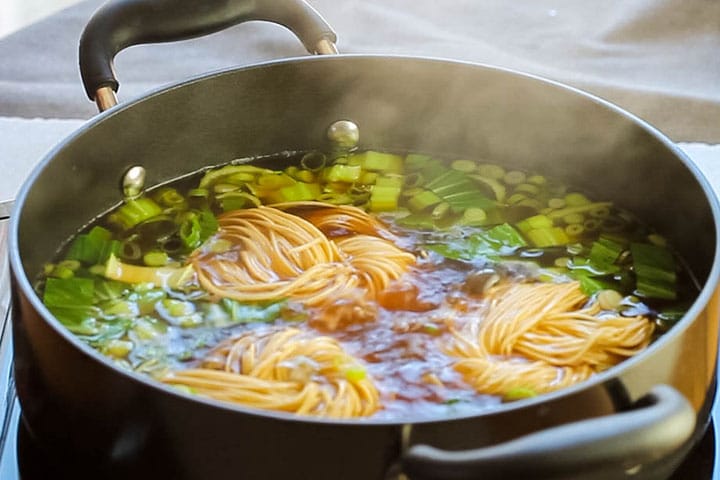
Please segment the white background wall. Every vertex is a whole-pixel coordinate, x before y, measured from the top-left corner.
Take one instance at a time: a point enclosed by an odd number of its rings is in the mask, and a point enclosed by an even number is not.
[[[59,10],[78,2],[79,0],[0,0],[0,37],[5,36],[17,30]]]

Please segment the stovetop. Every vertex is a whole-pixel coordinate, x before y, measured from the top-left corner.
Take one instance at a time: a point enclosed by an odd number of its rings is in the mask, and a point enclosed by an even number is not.
[[[12,350],[10,330],[10,298],[9,277],[6,257],[4,253],[7,222],[0,217],[0,322],[0,399],[0,480],[24,480],[77,478],[77,472],[71,471],[67,465],[53,464],[44,456],[22,424],[22,412],[16,396],[12,368]],[[670,480],[705,480],[720,478],[720,467],[717,437],[720,418],[720,406],[716,404],[713,410],[711,422],[704,436]]]

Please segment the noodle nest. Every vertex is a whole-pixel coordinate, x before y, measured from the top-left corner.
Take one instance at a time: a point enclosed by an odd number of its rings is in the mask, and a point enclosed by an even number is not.
[[[459,331],[453,330],[453,341],[447,350],[449,354],[461,358],[454,367],[477,392],[491,394],[504,394],[516,387],[529,388],[538,393],[556,390],[585,380],[594,373],[604,370],[643,350],[651,342],[654,326],[643,316],[625,317],[603,311],[596,301],[588,305],[588,297],[582,292],[579,282],[563,283],[525,283],[503,284],[489,290],[486,301],[478,314]]]
[[[263,301],[281,298],[292,298],[312,307],[326,305],[340,298],[356,297],[358,289],[371,300],[392,281],[400,278],[416,260],[413,255],[400,249],[381,236],[391,236],[380,223],[359,208],[311,202],[297,202],[232,211],[219,217],[219,228],[214,244],[220,241],[231,246],[221,251],[205,246],[194,252],[190,259],[201,285],[212,294],[241,301]],[[348,235],[333,240],[323,232],[347,231]],[[301,207],[298,214],[308,214],[308,219],[283,210]],[[349,235],[357,230],[365,233]]]
[[[336,340],[325,336],[313,337],[294,328],[261,334],[254,332],[223,342],[207,355],[200,367],[171,373],[161,379],[165,383],[188,387],[195,393],[219,400],[227,401],[257,408],[289,412],[306,415],[337,418],[361,417],[371,415],[380,408],[378,391],[357,360],[346,353]]]

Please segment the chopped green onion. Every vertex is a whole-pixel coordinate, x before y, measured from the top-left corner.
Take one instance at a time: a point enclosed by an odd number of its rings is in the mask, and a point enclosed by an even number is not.
[[[326,165],[327,159],[324,154],[316,152],[310,152],[303,156],[300,162],[301,167],[306,170],[313,172],[319,171]]]
[[[544,176],[540,175],[533,175],[529,177],[528,177],[527,181],[532,184],[541,186],[546,184],[547,180]]]
[[[525,193],[533,196],[537,195],[540,191],[539,187],[535,185],[528,183],[521,183],[514,188],[514,192],[521,193]]]
[[[428,162],[432,160],[431,156],[420,154],[416,154],[408,154],[405,158],[405,166],[410,169],[419,169],[425,166]]]
[[[299,181],[293,185],[285,187],[279,190],[276,201],[280,202],[301,201],[305,201],[318,199],[321,194],[321,189],[319,184],[315,183],[306,183]]]
[[[146,253],[143,257],[143,263],[148,266],[154,266],[154,267],[167,265],[169,258],[168,253],[161,251],[151,251]]]
[[[434,207],[431,213],[431,217],[436,220],[445,217],[449,213],[450,209],[450,204],[446,202],[442,202]]]
[[[43,295],[43,303],[47,306],[88,306],[94,304],[94,295],[95,283],[93,279],[72,277],[74,278],[47,278],[45,288]]]
[[[408,208],[414,212],[421,212],[428,208],[438,204],[443,200],[430,190],[422,190],[421,193],[414,196],[407,201]]]
[[[549,217],[545,215],[540,214],[533,216],[529,217],[516,223],[517,228],[524,233],[526,233],[531,230],[536,229],[550,228],[553,227],[553,221]]]
[[[328,182],[341,182],[352,183],[359,180],[361,173],[361,169],[360,165],[348,165],[336,164],[329,167],[326,167],[323,173],[324,179]]]
[[[602,221],[598,219],[591,218],[591,219],[584,220],[583,225],[586,231],[593,232],[599,230],[600,227],[602,223]]]
[[[584,195],[580,193],[574,192],[572,193],[568,193],[564,198],[566,203],[568,207],[573,207],[589,205],[591,203],[589,199]]]
[[[358,382],[366,378],[366,371],[364,367],[355,365],[349,367],[345,369],[345,376],[348,381],[353,382]]]
[[[463,213],[461,221],[462,225],[473,226],[483,226],[486,222],[488,218],[486,211],[480,208],[471,207],[466,209]]]
[[[240,165],[229,165],[208,171],[199,182],[199,187],[204,189],[208,188],[219,180],[240,173],[250,174],[254,177],[260,174],[271,174],[275,171],[246,164],[242,164]]]
[[[497,180],[502,179],[505,175],[505,169],[499,165],[489,164],[480,164],[477,168],[478,175],[485,177]]]
[[[503,396],[503,401],[508,402],[515,401],[523,399],[531,398],[537,396],[537,392],[531,388],[525,387],[514,387],[505,392]]]
[[[109,218],[109,220],[125,229],[129,229],[142,222],[162,213],[162,208],[155,202],[151,199],[146,197],[142,197],[134,200],[128,200],[115,212]]]
[[[260,206],[262,203],[257,197],[248,193],[239,191],[237,192],[231,192],[217,196],[217,198],[220,202],[223,211],[229,211]]]
[[[174,188],[168,187],[164,187],[157,191],[153,196],[156,201],[161,205],[168,207],[175,207],[182,206],[186,204],[186,199]]]
[[[506,192],[506,187],[496,180],[496,179],[479,175],[470,175],[470,179],[471,178],[488,188],[494,193],[495,199],[499,202],[503,202],[505,198]]]
[[[567,224],[581,224],[584,222],[585,218],[583,214],[581,213],[572,213],[567,215],[566,215],[561,219]]]
[[[542,248],[546,247],[564,245],[569,243],[570,239],[562,227],[550,227],[548,228],[537,228],[524,232],[525,234],[534,246]]]
[[[552,198],[548,200],[548,207],[552,208],[553,209],[557,209],[562,208],[566,206],[566,203],[564,199],[560,198]]]
[[[455,170],[466,173],[470,173],[476,170],[476,166],[475,161],[463,159],[459,159],[461,160],[456,160],[451,163],[451,168]]]
[[[565,231],[569,237],[576,237],[582,235],[585,229],[583,225],[577,224],[570,224],[565,227]]]
[[[548,214],[549,217],[553,219],[560,219],[565,217],[570,214],[585,213],[600,207],[609,207],[613,204],[610,202],[600,202],[590,203],[578,205],[573,205],[566,200],[568,206],[564,208],[556,210]]]
[[[118,358],[122,358],[127,356],[133,348],[133,342],[126,340],[121,340],[113,339],[108,341],[102,349],[103,353]]]
[[[263,188],[268,189],[274,189],[286,187],[295,184],[296,180],[286,174],[282,172],[274,172],[269,174],[264,174],[258,177],[257,181],[257,185]]]
[[[69,260],[76,260],[90,265],[105,262],[110,254],[119,252],[120,246],[120,242],[111,239],[112,235],[110,231],[100,226],[95,226],[86,234],[79,234],[72,243],[65,258]]]
[[[393,154],[369,150],[364,152],[352,154],[351,158],[359,162],[363,169],[365,170],[389,173],[403,173],[403,157]]]
[[[509,171],[504,175],[503,180],[506,184],[511,185],[518,185],[525,182],[527,177],[525,173],[521,171],[516,170],[514,171]]]

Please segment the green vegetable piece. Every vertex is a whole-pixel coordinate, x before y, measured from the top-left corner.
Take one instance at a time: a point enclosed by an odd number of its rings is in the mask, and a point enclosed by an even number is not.
[[[482,175],[470,175],[470,178],[490,189],[494,193],[495,198],[498,202],[502,202],[505,200],[506,192],[506,187],[497,180],[493,178],[481,176]]]
[[[369,150],[361,153],[352,154],[350,158],[360,162],[363,170],[375,171],[389,173],[403,173],[403,157],[393,154]]]
[[[326,182],[341,182],[352,183],[359,180],[362,172],[361,165],[351,165],[335,164],[325,169],[323,176]]]
[[[125,229],[129,229],[142,222],[162,213],[162,208],[155,202],[151,198],[143,197],[132,200],[127,200],[125,204],[121,206],[118,210],[109,217],[110,221]]]
[[[511,185],[518,185],[525,182],[527,178],[525,172],[514,170],[516,171],[510,171],[505,174],[503,180],[506,184]]]
[[[516,223],[517,228],[524,233],[528,232],[535,229],[547,229],[553,227],[553,222],[548,216],[541,214],[529,217]]]
[[[169,261],[169,257],[167,253],[162,251],[151,251],[143,254],[143,261],[145,265],[157,267],[166,265]]]
[[[111,280],[107,280],[99,278],[94,279],[94,302],[103,302],[120,298],[129,291],[128,285],[122,282]],[[103,271],[99,274],[102,275]]]
[[[567,206],[571,207],[587,205],[591,203],[589,199],[584,195],[580,193],[575,192],[569,193],[564,198]]]
[[[277,319],[280,315],[285,302],[277,302],[266,305],[249,303],[247,304],[241,303],[231,299],[223,298],[220,302],[220,304],[229,316],[226,320],[230,326],[231,324],[254,323],[259,322],[266,323],[271,322]],[[216,325],[220,327],[225,325]]]
[[[610,202],[597,202],[593,203],[590,203],[579,205],[570,206],[569,202],[567,207],[555,210],[547,214],[552,220],[565,218],[567,215],[576,214],[582,214],[590,212],[592,210],[602,207],[609,207],[613,204]]]
[[[264,174],[257,178],[257,185],[265,189],[276,189],[286,187],[292,185],[296,182],[293,178],[286,174],[282,172],[278,172],[272,171],[272,173]]]
[[[443,200],[448,203],[453,211],[457,213],[461,212],[469,208],[492,209],[496,206],[496,202],[487,197],[478,190],[474,189],[475,190],[466,191],[442,196]]]
[[[399,197],[400,197],[401,189],[394,186],[387,186],[375,185],[372,189],[369,204],[370,210],[374,212],[391,211],[397,209]]]
[[[95,226],[86,234],[79,234],[72,243],[65,258],[68,260],[75,260],[91,265],[105,262],[109,258],[110,254],[117,254],[120,247],[120,242],[112,239],[112,235],[110,231],[100,226]]]
[[[311,183],[297,182],[296,184],[283,188],[279,192],[279,202],[302,201],[314,200],[320,197],[322,192],[319,184],[315,183]]]
[[[633,266],[636,277],[636,294],[643,297],[672,300],[677,297],[676,286],[676,269],[674,257],[668,250],[658,245],[639,243],[630,243],[630,249],[633,260]]]
[[[589,259],[593,266],[597,269],[607,272],[618,271],[614,264],[624,250],[624,246],[606,237],[602,237],[598,240],[593,242],[589,256]]]
[[[631,243],[630,248],[633,260],[634,269],[637,276],[650,280],[655,280],[673,283],[676,281],[676,268],[674,258],[671,252],[660,246],[651,244],[637,243]]]
[[[465,191],[472,190],[474,186],[469,178],[465,173],[455,170],[445,170],[442,174],[433,178],[426,186],[426,188],[430,189],[439,195],[448,194]]]
[[[457,260],[471,261],[484,256],[490,258],[513,254],[517,249],[527,245],[520,233],[508,224],[500,224],[485,232],[476,233],[463,239],[459,239],[440,244],[426,244],[426,248],[446,257]]]
[[[425,210],[432,206],[439,204],[443,200],[430,190],[425,190],[420,193],[410,198],[407,202],[409,209],[414,212],[420,212]]]
[[[442,202],[434,207],[431,212],[431,217],[435,220],[441,219],[448,215],[450,211],[450,205],[446,202]]]
[[[354,365],[345,369],[345,375],[347,380],[351,382],[358,382],[366,378],[366,371],[364,367],[356,365]]]
[[[677,298],[676,288],[674,283],[665,282],[660,280],[653,280],[642,277],[638,277],[636,283],[636,288],[635,292],[638,296],[650,298],[656,298],[660,299],[673,300]]]
[[[112,316],[127,317],[135,317],[138,313],[138,309],[136,304],[132,301],[116,299],[117,300],[111,300],[101,306],[104,314]]]
[[[461,222],[463,225],[472,226],[484,226],[487,222],[488,216],[485,210],[478,208],[474,207],[470,207],[465,210],[462,217]]]
[[[187,249],[193,249],[200,245],[201,231],[200,222],[196,214],[190,214],[185,219],[180,226],[179,233],[180,238]]]
[[[452,162],[450,167],[461,172],[468,173],[472,172],[476,170],[476,165],[474,161],[465,159],[460,159]]]
[[[514,387],[505,392],[503,396],[503,401],[508,402],[515,401],[523,399],[531,398],[537,396],[537,392],[533,389],[528,387],[524,387],[518,386],[519,387]]]
[[[592,276],[586,272],[578,270],[572,270],[572,276],[579,281],[581,290],[588,296],[592,296],[601,291],[606,290],[620,290],[619,285],[615,282],[598,277]]]
[[[67,305],[48,305],[49,311],[69,330],[78,335],[98,335],[101,331],[101,324],[96,320],[102,316],[102,312],[98,307],[86,305],[77,306]]]
[[[433,160],[431,156],[422,154],[417,154],[413,153],[409,154],[405,157],[405,166],[409,169],[414,169],[412,170],[420,169],[427,165],[431,161]]]
[[[231,192],[216,196],[219,201],[223,211],[229,211],[260,206],[262,203],[257,197],[246,192],[236,191],[238,192]]]
[[[185,198],[174,188],[168,187],[164,187],[156,192],[153,196],[156,201],[161,205],[167,207],[178,207],[182,208],[187,206],[187,202]]]
[[[108,341],[102,349],[103,353],[117,358],[122,358],[127,356],[134,347],[133,341],[113,339]]]
[[[687,311],[687,305],[675,305],[666,308],[659,311],[657,316],[664,322],[669,325],[673,325],[683,318]]]
[[[564,245],[570,242],[570,239],[562,227],[551,227],[549,228],[537,228],[524,232],[532,244],[537,247],[541,248]]]
[[[477,170],[479,175],[497,180],[502,179],[505,175],[505,169],[499,165],[491,164],[479,164]]]
[[[47,278],[43,297],[43,301],[46,306],[59,306],[63,307],[70,306],[86,306],[93,305],[94,301],[94,294],[95,284],[94,279],[73,277],[65,279],[55,278]]]
[[[514,251],[515,249],[527,246],[527,243],[521,234],[509,224],[505,223],[505,224],[498,225],[487,231],[485,236],[499,248],[506,247]]]
[[[275,171],[250,165],[243,164],[241,165],[227,165],[220,168],[209,170],[203,177],[199,183],[199,188],[205,189],[216,183],[225,177],[229,177],[232,175],[239,173],[250,173],[254,176],[262,174],[271,174]]]
[[[435,224],[434,220],[429,213],[413,213],[397,220],[397,223],[402,226],[421,229],[426,230],[431,230],[435,228]]]
[[[75,271],[65,266],[59,264],[54,266],[54,268],[46,275],[49,277],[64,279],[68,279],[74,277]]]
[[[533,184],[527,183],[521,183],[514,188],[514,192],[519,193],[524,193],[533,196],[539,195],[540,190],[538,186]]]

